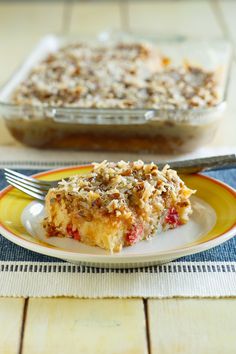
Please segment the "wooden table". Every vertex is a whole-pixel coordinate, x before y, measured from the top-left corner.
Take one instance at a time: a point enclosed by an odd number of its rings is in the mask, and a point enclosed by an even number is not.
[[[236,324],[236,299],[95,299],[53,298],[49,299],[35,298],[24,299],[20,298],[0,298],[0,354],[25,354],[84,353],[119,354],[128,353],[136,354],[143,353],[172,354],[176,353],[197,354],[236,354],[235,328]],[[219,36],[228,38],[236,46],[236,1],[187,1],[105,1],[74,3],[35,1],[0,2],[0,83],[4,82],[32,48],[37,40],[46,33],[53,32],[61,34],[94,34],[107,28],[123,29],[140,32],[179,33],[190,36]],[[236,116],[235,118],[236,104],[235,94],[236,88],[236,67],[234,54],[233,68],[229,94],[229,108],[221,129],[211,145],[215,147],[226,146],[235,146]],[[6,146],[19,146],[10,136],[1,121],[0,126],[0,144]]]

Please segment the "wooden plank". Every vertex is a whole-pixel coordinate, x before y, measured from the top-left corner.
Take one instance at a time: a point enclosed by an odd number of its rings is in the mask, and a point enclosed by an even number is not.
[[[100,2],[85,3],[87,2],[77,3],[75,2],[72,8],[72,15],[70,27],[70,33],[80,35],[96,35],[103,31],[110,30],[120,30],[122,25],[121,15],[121,11],[120,2],[118,1],[106,2],[108,1],[98,1]]]
[[[213,147],[221,147],[226,146],[231,147],[235,147],[236,143],[235,135],[236,129],[236,102],[235,98],[236,86],[236,63],[234,62],[232,66],[232,70],[231,71],[227,102],[228,104],[227,108],[223,116],[223,118],[220,124],[220,128],[218,130],[214,139],[209,146]]]
[[[218,10],[220,11],[220,15],[222,16],[223,25],[225,26],[225,30],[226,34],[230,36],[230,37],[233,41],[236,49],[236,20],[235,22],[236,14],[236,2],[234,1],[224,1],[220,0],[222,1],[218,1]]]
[[[74,353],[93,354],[127,354],[143,354],[147,353],[146,346],[145,319],[142,300],[134,300],[104,299],[89,300],[58,298],[60,299],[30,299],[29,301],[23,345],[23,354],[55,354],[59,353],[68,354]]]
[[[223,354],[236,354],[236,348],[235,329],[236,327],[236,299],[167,299],[163,300],[148,300],[148,311],[150,332],[151,354],[171,354],[175,353],[188,354],[201,354],[206,353]]]
[[[5,354],[17,354],[19,349],[20,343],[22,322],[23,316],[24,303],[25,299],[5,298],[0,298],[0,353]]]
[[[147,1],[143,2],[139,1],[129,1],[129,26],[131,31],[145,33],[155,33],[156,35],[169,34],[176,35],[180,34],[188,36],[204,37],[213,35],[213,36],[217,35],[221,36],[221,32],[214,15],[208,2],[195,0],[196,1],[173,1],[168,0],[164,1]]]
[[[224,145],[229,146],[235,146],[236,140],[235,141],[236,121],[236,114],[235,116],[236,108],[235,94],[236,86],[236,63],[234,59],[232,66],[232,69],[230,75],[230,80],[227,100],[228,106],[222,122],[220,127],[212,144],[214,146]],[[235,18],[236,8],[236,4],[232,2],[218,1],[212,3],[212,10],[214,11],[215,15],[225,37],[230,41],[235,41],[235,50],[236,48],[236,27]]]
[[[16,1],[12,2],[0,2],[0,51],[1,55],[0,62],[0,84],[4,83],[24,59],[36,44],[37,41],[43,36],[49,33],[61,33],[63,26],[63,2],[43,2]]]
[[[23,61],[34,47],[39,39],[43,36],[49,33],[61,33],[63,26],[63,11],[64,7],[63,2],[43,2],[15,1],[13,2],[1,2],[0,5],[0,67],[0,85],[4,84]],[[3,121],[0,118],[0,145],[18,145],[8,132]]]

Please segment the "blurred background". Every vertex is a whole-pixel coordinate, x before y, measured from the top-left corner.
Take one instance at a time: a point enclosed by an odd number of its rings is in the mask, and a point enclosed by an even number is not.
[[[8,1],[0,1],[0,86],[4,83],[12,74],[34,47],[39,39],[46,34],[51,33],[62,35],[95,35],[104,30],[115,29],[138,33],[165,35],[175,35],[205,38],[214,37],[227,38],[235,47],[236,43],[236,23],[235,19],[236,9],[236,2],[228,0],[172,0],[134,1],[130,0],[116,1],[91,1],[87,0],[83,1],[58,1],[54,0],[48,1],[39,0],[23,1],[12,0]],[[222,145],[235,145],[235,131],[231,126],[235,127],[236,100],[233,98],[236,87],[235,54],[234,55],[229,93],[229,106],[224,124],[213,142],[213,146]],[[17,143],[12,139],[1,121],[0,126],[1,132],[0,143],[6,145],[13,145]]]

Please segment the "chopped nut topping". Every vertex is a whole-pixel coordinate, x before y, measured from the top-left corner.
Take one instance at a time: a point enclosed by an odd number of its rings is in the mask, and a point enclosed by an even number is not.
[[[169,58],[160,54],[153,45],[142,43],[119,43],[108,46],[76,43],[61,48],[34,67],[27,78],[17,87],[11,99],[14,103],[22,105],[64,106],[88,108],[146,108],[165,109],[207,107],[213,106],[219,102],[218,89],[218,84],[215,72],[208,71],[185,62],[179,66],[173,66]]]
[[[192,211],[189,198],[193,191],[186,187],[175,171],[170,169],[167,165],[160,171],[154,163],[146,164],[141,161],[127,162],[121,161],[117,163],[104,161],[100,163],[94,163],[91,172],[85,175],[79,175],[73,176],[66,180],[59,182],[58,187],[50,189],[46,197],[46,204],[47,216],[43,222],[48,236],[69,237],[90,245],[94,245],[117,252],[121,250],[123,246],[130,246],[142,240],[151,238],[155,233],[174,228],[187,222]],[[58,194],[62,196],[60,202],[54,197]],[[54,203],[50,202],[55,199]]]
[[[77,175],[69,178],[69,180],[63,180],[59,183],[58,187],[54,189],[56,193],[65,193],[65,196],[71,195],[72,197],[76,196],[76,200],[87,209],[89,213],[91,207],[99,209],[106,213],[116,213],[116,215],[130,216],[132,208],[145,219],[148,215],[153,207],[159,210],[164,210],[172,200],[177,200],[177,196],[183,195],[184,199],[192,194],[192,191],[187,188],[182,182],[175,171],[166,166],[161,172],[154,163],[144,164],[142,161],[128,162],[121,161],[117,163],[103,161],[102,163],[93,163],[93,169],[88,175],[84,176]]]

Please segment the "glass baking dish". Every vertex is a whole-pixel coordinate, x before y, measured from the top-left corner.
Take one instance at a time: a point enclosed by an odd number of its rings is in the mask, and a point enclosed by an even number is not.
[[[21,67],[0,91],[0,113],[12,135],[19,141],[26,145],[41,148],[67,148],[83,150],[96,150],[142,152],[175,153],[189,152],[210,142],[214,136],[216,130],[225,112],[231,55],[231,49],[229,43],[223,40],[216,39],[208,40],[192,40],[181,38],[142,38],[125,34],[118,34],[103,33],[95,40],[108,43],[112,41],[129,40],[143,40],[155,43],[162,53],[171,58],[172,62],[177,64],[186,59],[190,62],[196,63],[210,70],[221,70],[221,78],[219,87],[220,99],[218,104],[210,108],[178,109],[100,109],[94,108],[90,109],[78,107],[27,106],[11,104],[10,97],[15,88],[27,75],[33,67],[50,53],[55,51],[61,46],[74,40],[70,38],[62,38],[49,35],[42,39],[36,48]]]

